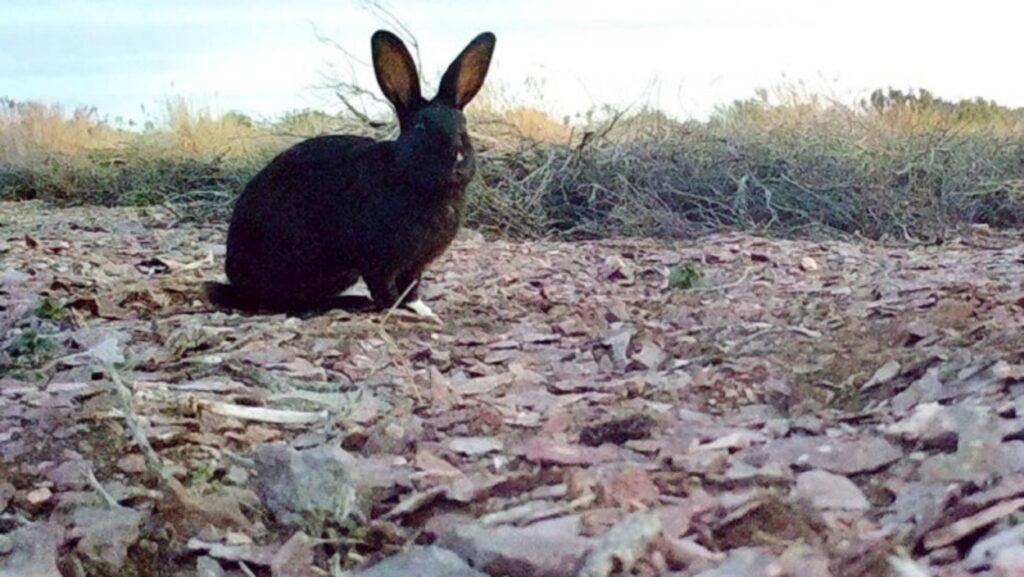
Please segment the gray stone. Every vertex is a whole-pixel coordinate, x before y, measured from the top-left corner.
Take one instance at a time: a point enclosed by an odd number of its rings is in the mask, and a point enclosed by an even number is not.
[[[662,522],[657,514],[646,512],[634,514],[609,529],[587,556],[577,577],[603,577],[612,574],[617,568],[620,573],[629,573],[637,562],[644,557],[654,541],[661,537],[663,532]]]
[[[980,569],[990,566],[1001,552],[1008,549],[1019,549],[1024,548],[1024,525],[1017,525],[980,540],[973,545],[965,560],[965,566],[972,569]]]
[[[490,453],[504,450],[505,446],[503,441],[495,437],[457,437],[449,440],[448,444],[448,448],[456,452],[464,454],[470,457],[476,457]]]
[[[255,454],[257,470],[256,491],[264,505],[281,523],[306,530],[309,534],[318,535],[326,524],[340,524],[355,511],[357,495],[352,475],[354,458],[339,447],[332,445],[322,445],[304,450],[297,450],[281,444],[268,444],[258,448]]]
[[[717,567],[700,573],[693,577],[769,577],[779,574],[779,566],[776,558],[765,550],[754,548],[742,548],[730,551],[728,559]]]
[[[7,542],[4,547],[5,551],[0,557],[0,577],[61,577],[57,564],[57,551],[63,540],[63,528],[57,525],[40,522],[26,525],[7,535]]]
[[[414,575],[418,577],[487,577],[486,575],[472,568],[456,554],[449,550],[434,546],[414,547],[408,551],[386,559],[369,568],[356,572],[353,577],[405,577]]]
[[[908,416],[885,428],[886,434],[907,441],[916,441],[927,447],[936,447],[944,445],[956,447],[957,431],[955,418],[952,409],[943,406],[935,402],[918,404]]]
[[[200,556],[196,561],[196,577],[224,577],[226,574],[220,564],[217,560],[207,556]]]
[[[756,447],[744,452],[744,460],[755,464],[762,463],[778,463],[808,469],[812,468],[823,469],[837,474],[848,475],[877,471],[903,457],[902,450],[885,439],[878,437],[856,438],[842,440],[821,436],[795,437],[775,440],[762,447]]]
[[[94,561],[103,562],[114,568],[120,568],[126,561],[128,548],[139,540],[140,528],[148,515],[134,509],[119,506],[115,507],[99,506],[101,507],[85,507],[75,510],[71,517],[74,525],[73,533],[80,538],[76,548],[81,554]]]
[[[864,511],[870,509],[870,504],[859,488],[848,478],[821,470],[813,470],[798,475],[793,493],[795,497],[805,500],[817,509],[824,510]]]
[[[474,522],[448,527],[437,536],[436,545],[452,550],[489,575],[527,575],[531,577],[562,577],[575,574],[590,546],[590,540],[580,536],[581,525],[578,517],[562,517],[522,527],[504,526],[489,527]]]

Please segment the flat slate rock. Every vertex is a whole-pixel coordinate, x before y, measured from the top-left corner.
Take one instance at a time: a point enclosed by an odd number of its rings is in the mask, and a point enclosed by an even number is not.
[[[386,559],[369,568],[356,572],[353,577],[406,577],[414,575],[420,577],[487,577],[487,575],[472,568],[456,554],[449,550],[434,546],[414,547],[406,552]]]

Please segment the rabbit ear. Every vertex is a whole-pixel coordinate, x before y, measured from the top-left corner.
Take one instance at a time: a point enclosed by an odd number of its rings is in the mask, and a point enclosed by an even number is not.
[[[489,67],[496,40],[494,35],[489,32],[485,32],[473,39],[448,68],[442,78],[436,99],[447,105],[462,109],[478,92],[482,86]]]
[[[379,84],[385,97],[393,104],[400,119],[406,116],[423,102],[420,91],[420,83],[414,62],[403,42],[396,35],[380,29],[372,37],[372,53],[375,73]]]

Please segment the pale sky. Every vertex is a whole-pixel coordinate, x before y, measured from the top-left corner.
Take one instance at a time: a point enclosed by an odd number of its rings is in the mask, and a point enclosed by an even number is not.
[[[702,116],[718,104],[752,96],[756,88],[797,80],[844,99],[862,96],[873,87],[925,87],[946,98],[983,96],[1011,106],[1024,106],[1024,74],[1019,73],[1024,5],[1010,0],[935,1],[911,0],[391,0],[384,4],[410,27],[420,41],[425,74],[432,82],[474,34],[488,29],[498,35],[497,51],[488,82],[515,99],[539,105],[559,116],[607,103],[616,106],[648,101],[679,117]],[[304,107],[338,110],[327,94],[313,90],[330,64],[348,66],[340,53],[317,42],[314,27],[367,62],[370,36],[382,23],[359,2],[351,0],[105,0],[0,0],[0,96],[98,107],[101,114],[144,120],[143,105],[152,114],[167,95],[180,95],[217,112],[237,110],[263,118]],[[360,66],[358,74],[373,87],[371,69]]]

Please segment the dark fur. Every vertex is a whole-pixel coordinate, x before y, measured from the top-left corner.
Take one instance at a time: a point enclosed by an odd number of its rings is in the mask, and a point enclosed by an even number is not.
[[[236,203],[228,233],[226,272],[231,284],[207,283],[206,294],[215,305],[231,308],[305,313],[329,308],[336,296],[362,276],[369,288],[375,309],[392,307],[409,285],[414,285],[403,302],[415,300],[422,270],[448,247],[459,229],[465,200],[465,188],[475,172],[475,159],[461,110],[481,87],[494,45],[494,35],[482,34],[472,41],[445,73],[437,97],[428,102],[421,97],[414,65],[401,40],[382,30],[374,35],[372,44],[377,78],[385,95],[394,105],[402,128],[398,140],[379,142],[358,136],[323,136],[304,141],[279,154],[250,181]]]

